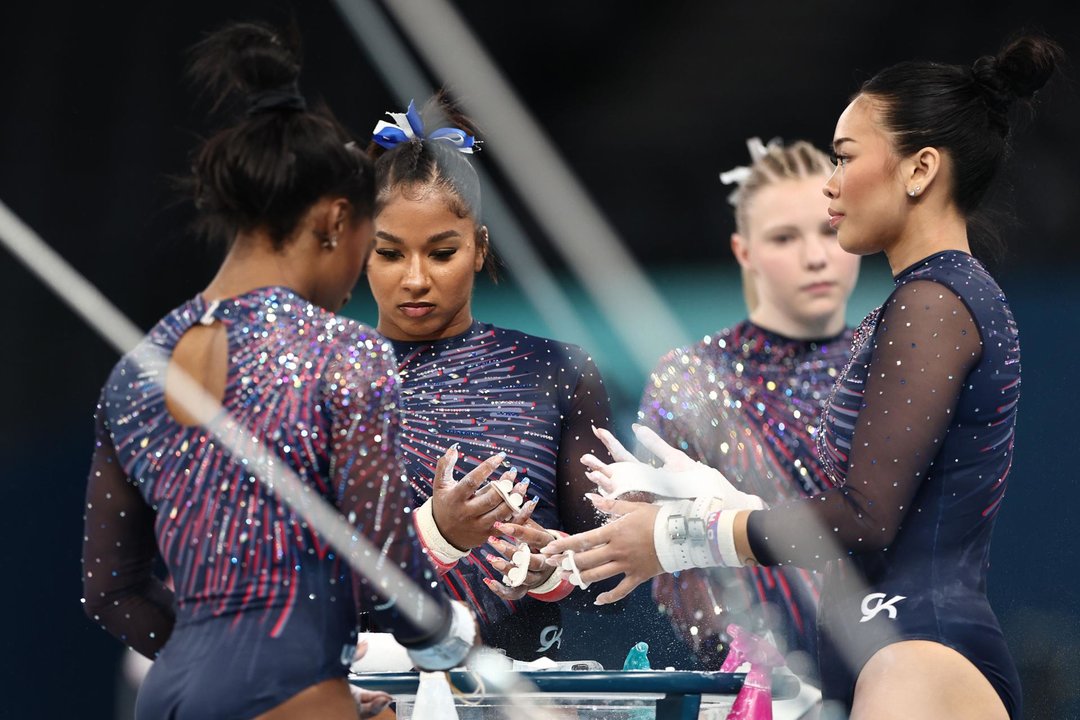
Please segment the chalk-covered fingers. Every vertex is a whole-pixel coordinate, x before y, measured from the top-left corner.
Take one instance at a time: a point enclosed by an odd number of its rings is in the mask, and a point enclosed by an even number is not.
[[[616,588],[597,597],[597,604],[603,604],[621,599],[636,586],[662,572],[655,550],[653,538],[653,527],[659,508],[652,504],[613,500],[589,497],[598,508],[616,517],[616,519],[599,528],[554,541],[541,549],[549,564],[559,564],[567,551],[574,551],[574,561],[583,582],[595,582],[622,573],[625,577]]]
[[[619,442],[611,432],[603,428],[598,428],[594,426],[592,428],[594,434],[602,443],[607,449],[613,460],[625,462],[640,462],[636,457]]]
[[[473,496],[483,483],[499,468],[506,456],[505,452],[500,452],[486,459],[465,475],[455,488],[464,499]]]
[[[436,469],[436,482],[433,486],[432,515],[439,532],[447,541],[462,551],[482,545],[490,533],[493,522],[511,517],[512,511],[504,506],[503,501],[493,487],[486,487],[477,493],[477,488],[497,469],[505,457],[505,453],[499,453],[483,461],[456,483],[452,480],[453,465],[456,459],[456,450],[452,447],[442,459],[443,466]]]
[[[671,446],[650,428],[639,424],[633,424],[632,429],[638,443],[661,461],[666,468],[676,470],[690,469],[697,463],[683,452]]]
[[[442,454],[437,461],[434,472],[431,484],[433,489],[433,493],[437,494],[453,487],[456,483],[453,477],[454,467],[457,461],[459,453],[457,444],[455,443]]]
[[[517,543],[524,542],[532,548],[540,548],[560,536],[543,528],[534,522],[524,524],[512,522],[501,522],[496,524],[494,529],[501,534],[510,538]]]

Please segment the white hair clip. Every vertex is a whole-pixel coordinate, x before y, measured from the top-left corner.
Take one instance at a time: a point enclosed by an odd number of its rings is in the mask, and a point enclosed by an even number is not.
[[[768,155],[770,150],[782,148],[783,142],[781,138],[775,136],[766,144],[758,137],[752,137],[747,139],[746,143],[751,162],[749,166],[737,166],[727,171],[721,172],[719,176],[722,183],[726,185],[736,184],[736,189],[726,198],[731,205],[737,205],[739,191],[752,172],[752,166],[757,162]]]

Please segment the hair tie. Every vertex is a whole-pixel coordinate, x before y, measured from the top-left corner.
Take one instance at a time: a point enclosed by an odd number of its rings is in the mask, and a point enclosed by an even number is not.
[[[739,193],[743,185],[753,172],[753,165],[767,156],[771,150],[782,148],[783,142],[781,138],[777,137],[772,138],[767,144],[763,143],[759,137],[752,137],[747,139],[746,143],[751,162],[749,166],[737,166],[727,171],[721,172],[719,176],[722,183],[726,185],[736,184],[736,189],[726,198],[731,205],[737,205]]]
[[[306,101],[300,93],[296,83],[254,93],[251,97],[247,113],[250,117],[257,114],[282,110],[301,112],[307,109]]]
[[[390,149],[401,143],[416,139],[448,142],[461,153],[472,154],[480,149],[478,140],[463,130],[455,127],[445,127],[426,134],[420,117],[415,107],[414,101],[410,100],[407,111],[402,113],[387,112],[393,122],[379,121],[373,131],[373,141],[383,148]]]

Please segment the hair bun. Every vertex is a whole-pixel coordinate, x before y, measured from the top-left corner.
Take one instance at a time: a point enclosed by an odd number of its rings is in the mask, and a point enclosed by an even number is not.
[[[982,56],[976,60],[971,69],[972,75],[991,110],[1001,116],[999,120],[1003,131],[1007,129],[1007,119],[1004,117],[1017,97],[1006,85],[999,71],[998,60],[995,56]]]
[[[1063,58],[1063,51],[1058,44],[1046,37],[1035,35],[1025,35],[1015,39],[1003,48],[993,60],[992,69],[997,79],[995,84],[1015,98],[1028,100],[1045,85]],[[973,69],[980,80],[979,76],[981,57]]]
[[[231,95],[248,98],[256,94],[295,86],[301,70],[297,37],[283,37],[271,27],[259,23],[244,22],[230,24],[210,34],[192,48],[192,60],[189,67],[189,77],[213,97],[214,107],[218,107]]]

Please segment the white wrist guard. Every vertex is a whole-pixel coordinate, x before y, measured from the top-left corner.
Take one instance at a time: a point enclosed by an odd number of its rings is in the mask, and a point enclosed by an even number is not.
[[[416,525],[422,544],[442,565],[452,565],[462,558],[469,554],[469,550],[463,551],[457,548],[444,538],[434,520],[432,507],[433,501],[429,498],[415,511]]]
[[[684,500],[662,503],[654,524],[654,545],[661,567],[668,573],[696,567],[708,567],[715,564],[708,537],[708,521],[710,514],[721,507],[721,501],[714,498],[706,497],[693,500]]]
[[[447,636],[432,646],[419,649],[408,649],[408,655],[418,669],[428,671],[448,670],[462,665],[476,643],[476,625],[472,614],[468,607],[459,601],[450,601],[451,623]]]

